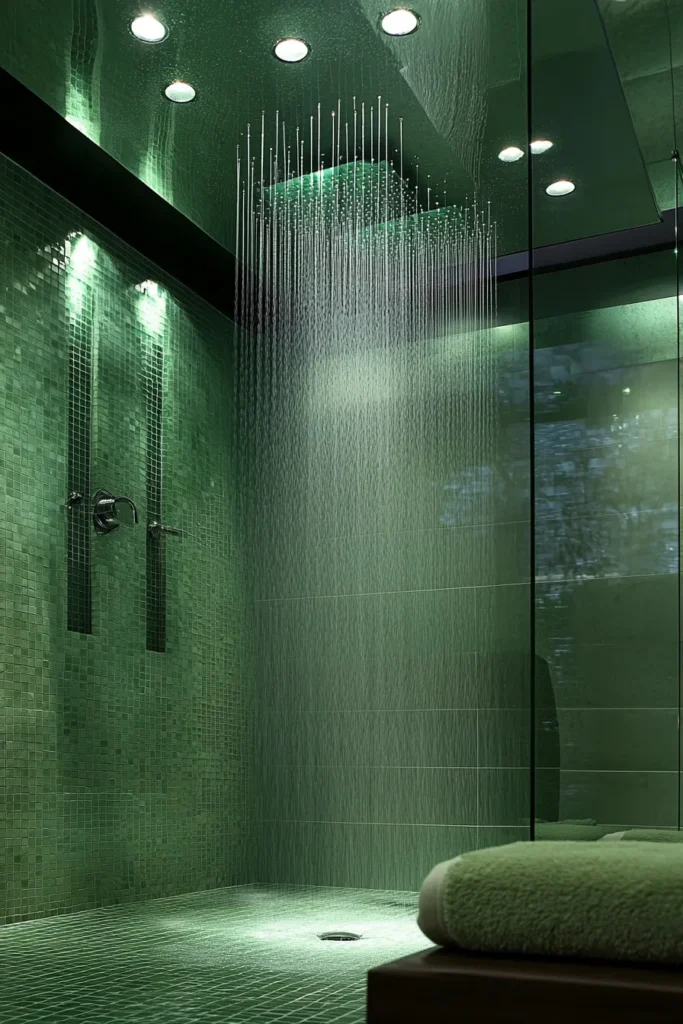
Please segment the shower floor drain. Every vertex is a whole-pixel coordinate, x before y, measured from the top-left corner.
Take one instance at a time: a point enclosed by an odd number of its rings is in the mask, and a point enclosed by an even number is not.
[[[353,941],[361,939],[361,935],[356,933],[344,931],[330,931],[319,934],[319,939],[323,940],[340,941],[344,942],[349,941]]]

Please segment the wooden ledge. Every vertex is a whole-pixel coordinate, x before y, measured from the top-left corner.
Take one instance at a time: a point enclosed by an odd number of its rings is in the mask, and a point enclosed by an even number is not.
[[[368,975],[368,1024],[488,1024],[626,1024],[683,1021],[683,967],[537,957],[497,956],[432,948],[371,969]]]

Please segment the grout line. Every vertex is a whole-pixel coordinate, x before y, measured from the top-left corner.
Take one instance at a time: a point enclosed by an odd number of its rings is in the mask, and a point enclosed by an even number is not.
[[[476,798],[475,809],[475,814],[477,822],[481,820],[480,799],[479,772],[480,764],[480,731],[479,712],[477,709],[476,714],[476,759],[477,769],[475,777]]]
[[[520,581],[512,583],[464,585],[451,587],[429,588],[421,588],[404,590],[372,591],[324,594],[296,595],[288,597],[256,598],[254,604],[266,604],[304,601],[367,597],[374,596],[395,596],[405,594],[419,594],[442,593],[479,590],[490,590],[517,587],[529,587],[529,581]]]
[[[423,822],[350,821],[341,819],[303,819],[259,818],[254,821],[258,824],[296,824],[311,825],[315,824],[334,825],[346,825],[366,827],[418,827],[451,829],[456,828],[478,829],[499,828],[525,828],[525,824],[512,823],[500,825],[480,825],[469,823],[451,823],[445,824],[441,823]]]
[[[520,772],[529,770],[529,765],[512,765],[508,766],[484,765],[449,765],[417,764],[413,765],[391,764],[366,764],[360,763],[356,764],[336,763],[306,763],[302,764],[273,762],[268,764],[268,768],[274,768],[291,770],[296,769],[338,769],[371,770],[401,770],[412,771],[416,770],[461,771],[475,772],[482,771],[511,771]]]
[[[667,573],[650,573],[620,574],[597,576],[584,576],[551,578],[537,577],[535,582],[538,587],[550,587],[557,584],[572,585],[587,583],[601,583],[626,580],[641,579],[667,579],[677,576],[676,572],[669,572]]]
[[[254,604],[259,605],[289,603],[322,600],[332,600],[422,594],[451,593],[469,591],[508,589],[517,587],[528,588],[531,584],[529,578],[521,581],[496,584],[477,584],[448,587],[408,589],[401,590],[371,591],[295,595],[286,597],[254,598]],[[588,583],[603,583],[641,579],[669,579],[675,577],[676,573],[646,573],[593,576],[547,578],[537,577],[534,585],[539,588],[548,588],[556,585],[575,586]],[[614,645],[594,645],[598,646],[616,646]]]
[[[531,765],[419,765],[374,764],[316,763],[294,764],[274,762],[266,765],[269,769],[302,770],[336,770],[379,771],[383,770],[400,771],[442,771],[455,772],[459,771],[476,772],[486,771],[491,772],[527,772],[531,770]],[[626,774],[641,775],[669,775],[676,774],[676,769],[604,769],[582,768],[563,768],[559,766],[549,766],[537,765],[535,770],[542,772],[559,772],[563,774],[597,774],[620,775]]]
[[[328,708],[309,710],[295,710],[293,715],[300,716],[364,715],[385,714],[405,714],[468,713],[482,712],[493,714],[509,714],[513,712],[526,712],[529,708],[528,704],[505,706],[458,706],[427,708],[402,708],[398,707],[334,709]],[[627,705],[621,706],[589,706],[557,705],[554,709],[541,705],[536,710],[553,710],[567,712],[618,712],[639,711],[658,712],[670,714],[678,711],[678,706],[674,705],[658,706]],[[272,696],[267,706],[259,708],[259,717],[281,717],[282,711],[271,708]],[[48,712],[40,711],[45,714],[57,714],[52,711]],[[20,707],[15,710],[26,711]],[[286,710],[290,711],[289,705]]]

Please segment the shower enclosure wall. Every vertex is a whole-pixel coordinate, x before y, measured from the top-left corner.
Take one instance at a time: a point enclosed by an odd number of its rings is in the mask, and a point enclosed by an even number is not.
[[[294,1022],[361,1021],[364,970],[419,945],[414,894],[435,862],[490,845],[530,839],[587,839],[634,827],[681,828],[679,162],[676,125],[683,6],[672,0],[490,0],[422,0],[419,31],[400,40],[382,34],[374,4],[339,1],[291,10],[270,0],[241,7],[167,0],[168,39],[147,48],[132,39],[128,1],[26,0],[24,12],[0,11],[0,58],[21,94],[60,121],[62,147],[46,132],[44,155],[18,117],[0,133],[0,342],[5,509],[1,524],[6,593],[0,614],[3,765],[0,924],[0,954],[16,965],[4,995],[14,1024],[29,1005],[65,1024],[88,1019],[76,1002],[137,1019],[272,1020],[286,1003]],[[91,516],[99,490],[134,501],[140,519],[100,535]],[[271,51],[283,24],[317,42],[300,67],[280,66]],[[196,71],[197,103],[165,106],[163,82]],[[343,949],[317,935],[343,926],[372,940]],[[102,201],[113,179],[139,205]],[[124,966],[143,1011],[120,993]],[[145,233],[131,227],[144,210],[155,209]],[[107,153],[111,180],[91,172]],[[235,320],[219,312],[236,289]],[[575,192],[550,194],[566,178]],[[112,954],[99,964],[100,936]]]
[[[3,674],[3,920],[15,921],[241,882],[245,828],[245,719],[240,682],[239,555],[235,545],[230,362],[224,318],[3,156],[0,166],[3,418],[5,507],[1,529],[6,592],[2,616]],[[136,500],[141,521],[101,537],[92,532],[92,495],[101,487]],[[148,526],[156,519],[183,532],[153,537]]]
[[[536,282],[539,316],[534,325],[535,400],[536,646],[550,667],[557,710],[560,776],[560,818],[598,826],[578,839],[638,826],[680,828],[679,633],[680,533],[678,273],[671,218],[671,246],[659,252],[547,275]],[[539,745],[536,760],[536,788],[542,790],[548,767]],[[538,736],[545,735],[550,724],[538,715]]]

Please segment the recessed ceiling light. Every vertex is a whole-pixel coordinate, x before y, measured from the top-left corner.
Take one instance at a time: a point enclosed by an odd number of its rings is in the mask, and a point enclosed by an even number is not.
[[[553,147],[553,142],[546,139],[540,139],[530,142],[530,150],[532,154],[537,155],[547,152],[551,148]]]
[[[574,191],[576,186],[570,180],[557,180],[546,187],[546,192],[549,196],[556,197],[568,195]]]
[[[381,28],[387,34],[393,36],[405,36],[411,34],[417,30],[419,26],[419,18],[412,10],[401,8],[392,11],[383,16],[381,20]]]
[[[181,81],[176,81],[169,84],[164,91],[166,98],[173,102],[182,104],[190,102],[194,100],[196,96],[196,91],[193,86],[188,83]]]
[[[304,41],[297,38],[287,38],[278,41],[273,50],[274,54],[280,61],[288,63],[297,63],[302,61],[310,54],[310,46]]]
[[[167,36],[167,29],[157,18],[150,14],[145,14],[134,19],[131,23],[130,27],[131,31],[136,37],[142,41],[150,43],[154,43],[162,41]]]
[[[524,155],[523,150],[515,146],[510,146],[500,151],[498,155],[498,159],[504,162],[508,162],[509,163],[519,161]]]

